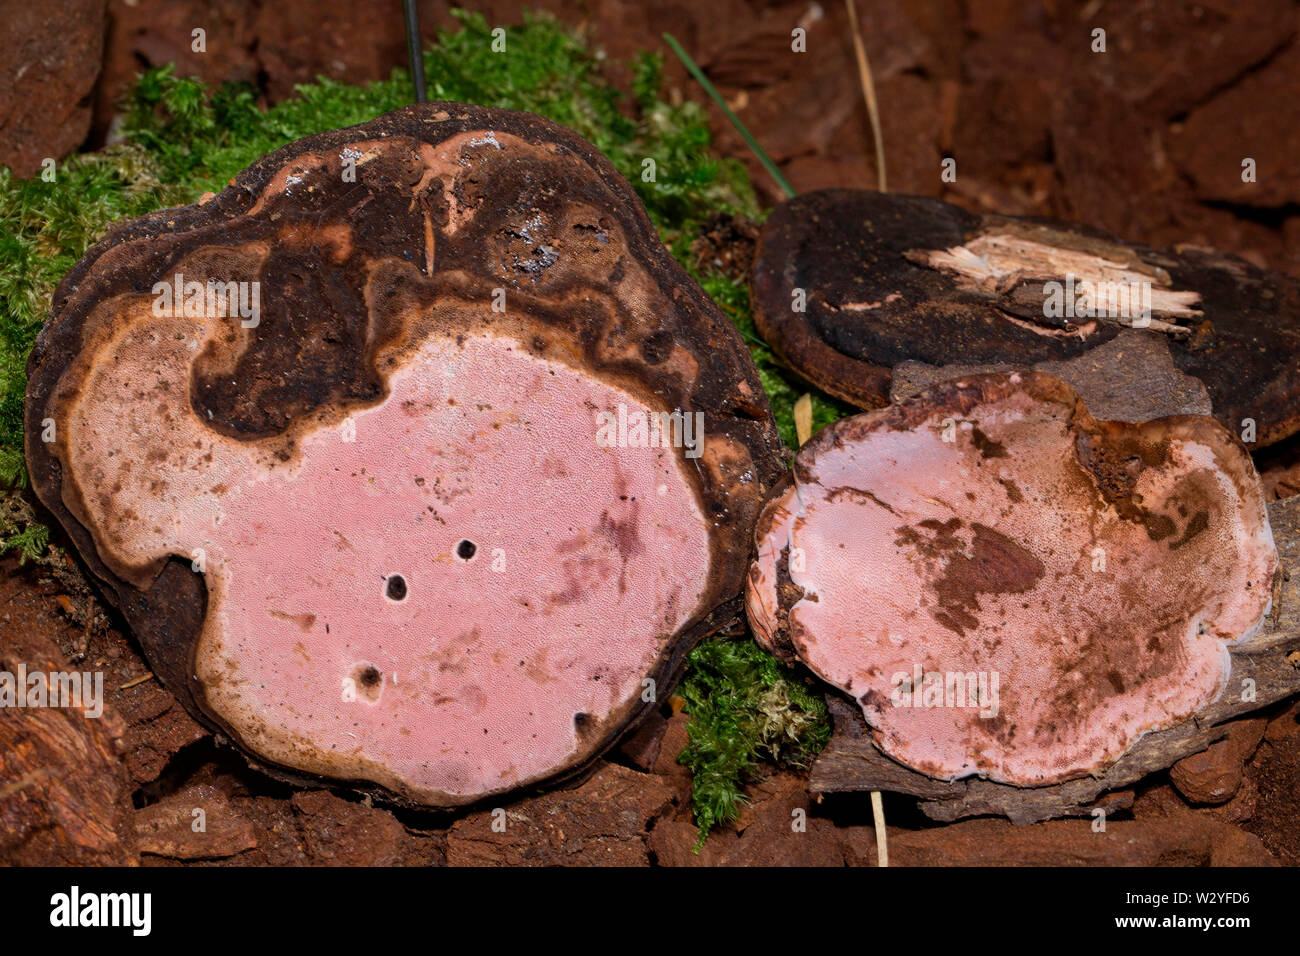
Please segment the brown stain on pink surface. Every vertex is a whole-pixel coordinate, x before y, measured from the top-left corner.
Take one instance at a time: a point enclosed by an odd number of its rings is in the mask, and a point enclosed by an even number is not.
[[[312,629],[317,619],[317,615],[310,613],[304,613],[294,614],[274,609],[268,609],[268,614],[275,618],[293,623],[303,632],[308,632]]]
[[[965,525],[961,519],[953,518],[945,522],[926,520],[914,526],[899,526],[896,544],[911,546],[928,558],[942,563],[942,570],[929,586],[937,599],[939,610],[931,608],[931,613],[937,622],[961,635],[979,624],[980,594],[1018,594],[1031,591],[1046,572],[1045,565],[1033,553],[996,530],[980,523],[970,525],[972,537],[969,555],[965,543],[956,535]]]

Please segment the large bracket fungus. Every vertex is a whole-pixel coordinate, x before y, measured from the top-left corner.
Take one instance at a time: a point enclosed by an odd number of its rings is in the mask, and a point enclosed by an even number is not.
[[[1230,671],[1229,647],[1255,635],[1269,611],[1277,559],[1258,478],[1243,446],[1210,417],[1178,416],[1136,425],[1095,420],[1069,385],[1041,372],[973,376],[936,385],[904,403],[839,421],[815,436],[797,455],[793,478],[766,506],[756,527],[757,557],[751,568],[746,606],[758,640],[786,659],[796,658],[858,702],[878,748],[905,765],[941,781],[976,776],[1027,788],[1100,773],[1147,733],[1178,724],[1223,693]]]
[[[693,642],[739,613],[749,529],[782,468],[779,443],[758,378],[739,335],[666,253],[627,182],[581,137],[532,115],[433,102],[293,143],[259,161],[208,201],[120,225],[65,278],[29,365],[27,450],[34,486],[131,624],[158,676],[197,714],[235,740],[258,763],[291,779],[325,776],[421,805],[450,806],[580,772],[663,693]]]
[[[1164,340],[1177,370],[1204,383],[1218,421],[1262,447],[1300,431],[1300,381],[1294,357],[1300,353],[1300,283],[1215,250],[1186,246],[1167,252],[1124,243],[1086,227],[971,213],[935,199],[841,189],[805,193],[780,205],[766,221],[759,242],[751,280],[755,319],[763,338],[799,373],[824,390],[866,409],[889,403],[892,370],[904,362],[933,366],[1031,367],[1061,375],[1060,364],[1087,356],[1133,326]],[[1139,379],[1146,370],[1143,357],[1130,349],[1129,377]],[[1091,405],[1089,382],[1066,375]]]

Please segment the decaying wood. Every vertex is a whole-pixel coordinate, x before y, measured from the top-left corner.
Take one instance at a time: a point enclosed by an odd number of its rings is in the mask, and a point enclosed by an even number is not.
[[[1251,642],[1232,649],[1232,675],[1224,695],[1183,724],[1144,736],[1136,746],[1101,774],[1046,787],[1021,788],[973,778],[949,782],[933,779],[893,761],[876,748],[859,709],[841,694],[828,699],[835,727],[832,739],[812,767],[810,789],[816,793],[885,790],[919,797],[921,810],[932,819],[945,822],[981,815],[1003,815],[1020,824],[1060,817],[1085,815],[1108,793],[1125,787],[1227,737],[1227,722],[1300,692],[1300,668],[1288,658],[1300,651],[1300,496],[1271,504],[1269,514],[1282,566],[1276,589],[1273,611],[1263,633]],[[1254,690],[1250,700],[1241,699],[1246,688]]]
[[[131,810],[129,785],[120,757],[126,725],[115,711],[56,706],[9,706],[0,707],[0,860],[7,865],[132,865],[136,859],[129,824]],[[51,639],[39,633],[11,633],[0,648],[0,672],[24,677],[17,690],[21,695],[39,684],[51,689],[55,676],[69,674],[70,665]]]
[[[1293,358],[1300,348],[1300,282],[1219,251],[1185,245],[1164,251],[1128,243],[1086,226],[972,213],[932,198],[829,188],[806,193],[779,205],[765,223],[756,251],[750,286],[755,322],[762,337],[791,368],[829,393],[868,410],[886,405],[899,364],[1041,367],[1085,356],[1135,326],[1165,339],[1177,371],[1203,382],[1219,421],[1238,434],[1247,418],[1255,422],[1259,448],[1300,431],[1300,379]]]
[[[1168,344],[1159,333],[1148,330],[1126,329],[1111,340],[1070,360],[1037,362],[1033,367],[1065,380],[1080,394],[1092,415],[1101,420],[1135,423],[1176,415],[1213,415],[1213,406],[1203,382],[1176,369]],[[898,403],[939,382],[970,375],[1011,371],[1019,367],[1005,363],[988,366],[964,365],[933,366],[907,360],[894,367],[890,394],[891,402]]]

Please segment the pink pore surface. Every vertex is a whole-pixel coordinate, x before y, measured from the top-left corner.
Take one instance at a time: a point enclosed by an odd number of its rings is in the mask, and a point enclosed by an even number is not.
[[[626,715],[674,634],[699,612],[710,564],[708,527],[680,462],[680,449],[599,447],[596,413],[646,408],[632,396],[565,365],[529,355],[508,338],[465,336],[462,343],[436,336],[390,378],[387,400],[304,436],[295,464],[268,469],[265,455],[206,429],[185,407],[132,417],[138,440],[174,449],[165,461],[150,463],[154,495],[123,492],[132,467],[120,450],[123,435],[81,418],[81,471],[107,490],[86,500],[125,517],[110,545],[136,561],[154,555],[204,553],[210,608],[194,663],[209,706],[257,754],[292,768],[377,782],[415,799],[474,798],[548,775],[583,751],[579,724],[603,734],[605,718]],[[91,400],[171,367],[183,395],[185,362],[158,362],[160,350],[196,349],[155,324],[130,334],[90,389]],[[405,598],[390,599],[386,583],[393,574],[404,579]],[[475,545],[469,561],[456,554],[462,540]]]
[[[1256,632],[1266,614],[1276,557],[1261,498],[1244,499],[1207,446],[1191,441],[1173,441],[1167,467],[1142,471],[1135,489],[1145,508],[1173,519],[1177,532],[1161,543],[1105,503],[1076,459],[1067,408],[1014,393],[958,422],[955,442],[944,442],[941,415],[910,431],[869,430],[864,439],[825,447],[811,466],[815,480],[797,484],[776,509],[751,574],[747,606],[760,638],[777,628],[777,559],[787,552],[790,580],[804,595],[789,608],[790,637],[799,656],[820,676],[857,698],[882,750],[904,763],[943,780],[978,774],[1011,784],[1032,785],[1059,781],[1103,766],[1121,756],[1143,733],[1179,722],[1221,694],[1231,666],[1226,644]],[[960,702],[954,674],[996,679],[996,707]],[[953,694],[900,694],[919,668],[953,682]],[[1209,500],[1208,526],[1195,516]]]

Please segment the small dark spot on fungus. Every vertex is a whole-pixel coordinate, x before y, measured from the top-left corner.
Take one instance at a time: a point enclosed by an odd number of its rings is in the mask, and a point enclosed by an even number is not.
[[[1172,549],[1178,549],[1189,543],[1199,534],[1209,527],[1209,516],[1204,510],[1196,512],[1188,523],[1182,536],[1179,540],[1171,542],[1168,546]],[[1250,586],[1248,581],[1246,587]]]
[[[647,363],[654,365],[660,364],[668,358],[673,348],[673,341],[670,333],[661,330],[652,334],[642,342],[642,354]]]
[[[351,670],[350,678],[358,697],[373,704],[378,704],[383,688],[383,676],[379,669],[372,664],[366,663],[359,663]]]
[[[406,598],[408,591],[406,582],[403,576],[399,574],[389,575],[386,581],[385,590],[386,596],[391,600],[400,602]]]
[[[1007,453],[1002,443],[992,440],[977,426],[972,427],[972,438],[981,455],[985,458],[1007,458]]]
[[[474,557],[477,551],[477,547],[475,543],[467,539],[463,539],[458,544],[456,548],[456,554],[461,560],[468,561]]]

